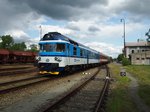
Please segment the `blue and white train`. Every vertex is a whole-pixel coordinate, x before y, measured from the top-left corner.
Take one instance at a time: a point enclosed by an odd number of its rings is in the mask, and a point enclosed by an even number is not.
[[[107,63],[108,61],[108,57],[105,55],[101,54],[101,53],[94,50],[79,43],[57,32],[50,32],[46,34],[41,39],[39,43],[40,49],[38,57],[38,61],[39,73],[42,74],[52,74],[56,75],[60,74],[64,72],[67,72],[83,68],[84,68],[101,65],[99,64],[103,63]],[[104,59],[99,59],[102,57]]]

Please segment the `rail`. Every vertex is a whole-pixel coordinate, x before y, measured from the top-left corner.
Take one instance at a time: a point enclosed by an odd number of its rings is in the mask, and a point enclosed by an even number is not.
[[[106,97],[108,93],[109,86],[110,82],[110,72],[108,67],[106,66],[107,71],[107,75],[105,79],[105,83],[102,90],[98,101],[95,109],[94,112],[98,112],[103,111],[104,112],[104,105]]]
[[[54,78],[52,78],[46,77],[48,78],[41,76],[38,77],[33,77],[25,79],[18,80],[9,82],[1,83],[0,86],[1,90],[0,88],[0,94],[4,94],[10,92],[15,91],[19,89],[23,89],[22,88],[30,86],[36,84],[51,80]],[[19,84],[19,83],[23,83],[24,84]]]
[[[80,92],[82,88],[89,82],[93,80],[94,81],[101,81],[102,83],[102,80],[95,80],[95,76],[99,73],[100,70],[98,71],[92,76],[81,84],[79,85],[74,89],[73,89],[66,94],[63,95],[63,97],[56,101],[51,104],[47,105],[47,107],[43,107],[43,108],[42,112],[49,112],[54,110],[58,108],[56,107],[60,107],[60,105],[63,105],[65,101],[66,103],[70,98],[73,99],[70,97],[74,97],[74,95],[78,94],[79,90]],[[105,65],[106,72],[107,72],[105,80],[104,85],[102,88],[102,89],[98,98],[99,99],[95,101],[98,101],[96,102],[96,106],[94,105],[95,106],[93,110],[95,111],[93,112],[98,112],[103,109],[103,106],[102,106],[104,102],[106,93],[108,92],[109,86],[110,72],[108,67],[106,66]],[[93,94],[96,95],[96,94],[97,93]]]

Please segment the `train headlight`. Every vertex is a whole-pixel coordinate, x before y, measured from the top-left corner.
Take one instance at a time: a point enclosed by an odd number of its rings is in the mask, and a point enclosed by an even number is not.
[[[41,61],[41,57],[38,57],[38,61]]]
[[[47,62],[51,61],[47,58],[46,61]]]
[[[63,61],[62,60],[62,58],[60,57],[55,57],[54,59],[59,62]]]

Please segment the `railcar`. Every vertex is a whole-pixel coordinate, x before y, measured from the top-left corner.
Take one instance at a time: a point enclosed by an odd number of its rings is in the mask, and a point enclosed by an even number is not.
[[[111,61],[109,56],[106,55],[100,52],[101,56],[100,54],[100,65],[103,65],[109,63]]]
[[[6,49],[0,49],[0,63],[7,63],[9,59],[9,54],[10,54],[8,50]]]
[[[56,75],[60,74],[64,72],[67,72],[83,68],[91,67],[100,65],[100,56],[101,56],[100,52],[97,51],[83,45],[61,34],[57,32],[50,32],[46,34],[41,39],[39,43],[40,49],[40,51],[38,57],[38,61],[39,73],[42,74],[52,74]]]
[[[37,54],[38,53],[26,51],[13,51],[5,49],[0,49],[0,62],[1,64],[10,63],[34,63],[35,61],[35,57]]]

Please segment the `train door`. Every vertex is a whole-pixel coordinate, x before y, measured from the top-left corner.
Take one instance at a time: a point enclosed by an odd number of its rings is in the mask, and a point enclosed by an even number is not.
[[[70,50],[69,44],[66,44],[66,50],[67,54],[66,59],[66,65],[69,65],[70,61],[69,54],[70,56],[70,52],[69,48]]]
[[[89,52],[88,51],[86,52],[87,56],[87,64],[89,64]]]

